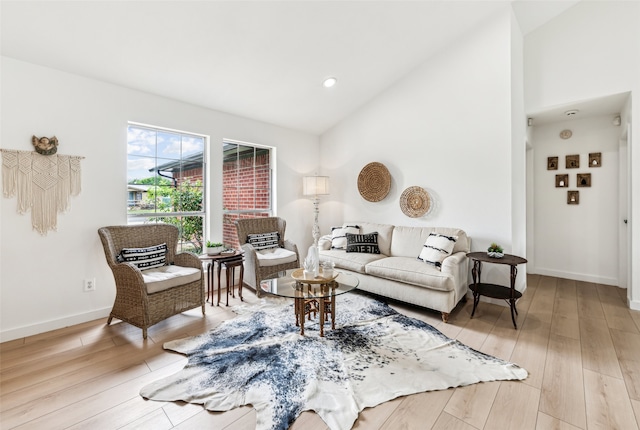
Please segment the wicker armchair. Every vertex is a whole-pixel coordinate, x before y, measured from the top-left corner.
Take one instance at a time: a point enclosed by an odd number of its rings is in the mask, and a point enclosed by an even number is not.
[[[116,298],[107,323],[109,325],[114,317],[142,329],[144,339],[147,339],[147,328],[169,317],[200,306],[205,315],[205,304],[202,262],[195,254],[187,252],[176,253],[178,241],[178,228],[167,224],[146,224],[131,226],[115,226],[103,227],[98,230],[108,264],[114,275],[116,287]],[[163,243],[167,245],[165,265],[154,269],[141,270],[132,262],[121,262],[119,257],[123,248],[142,248],[155,246]]]
[[[245,254],[245,271],[244,284],[250,288],[255,290],[257,297],[261,296],[260,282],[269,275],[284,270],[300,267],[299,253],[296,244],[290,241],[285,239],[286,220],[278,217],[268,217],[264,218],[242,219],[236,221],[237,233],[239,242]],[[273,260],[263,259],[261,255],[262,251],[257,251],[248,241],[249,234],[262,234],[272,232],[279,232],[279,247],[289,251],[295,254],[295,260],[292,256],[289,261],[278,264],[274,264]]]

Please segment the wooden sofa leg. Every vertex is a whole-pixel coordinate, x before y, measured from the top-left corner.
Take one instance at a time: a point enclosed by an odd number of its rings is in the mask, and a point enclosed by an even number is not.
[[[442,312],[442,319],[444,323],[448,323],[449,317],[450,314],[446,312]]]
[[[145,328],[143,328],[143,339],[147,339],[147,329]]]
[[[113,315],[110,315],[107,322],[107,325],[110,325],[112,321],[113,317]]]

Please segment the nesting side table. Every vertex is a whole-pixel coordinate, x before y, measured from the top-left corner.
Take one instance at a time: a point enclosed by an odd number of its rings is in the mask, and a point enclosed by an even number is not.
[[[233,270],[238,266],[240,266],[240,281],[239,294],[242,299],[243,268],[242,264],[244,260],[244,251],[240,250],[234,250],[234,252],[215,255],[209,255],[205,254],[199,255],[200,260],[207,263],[208,282],[207,291],[207,301],[211,298],[211,304],[213,307],[215,294],[214,287],[214,266],[217,262],[218,299],[216,304],[219,306],[221,299],[221,271],[222,267]],[[227,274],[227,307],[228,305],[228,299],[229,289],[233,287],[233,277],[230,278],[228,271]]]
[[[516,300],[522,297],[522,292],[515,290],[515,281],[517,274],[517,265],[526,263],[528,261],[521,257],[509,254],[504,254],[503,258],[497,258],[489,257],[486,252],[473,252],[466,255],[473,260],[473,266],[472,271],[473,283],[468,287],[473,291],[474,301],[471,317],[473,317],[481,296],[504,300],[508,302],[510,306],[512,320],[515,330],[517,327],[515,316],[517,315]],[[482,263],[504,264],[510,266],[510,287],[494,284],[481,282]]]

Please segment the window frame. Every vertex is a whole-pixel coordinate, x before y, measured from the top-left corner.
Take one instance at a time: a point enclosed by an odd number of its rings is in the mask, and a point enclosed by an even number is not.
[[[181,234],[179,250],[187,249],[197,253],[201,252],[206,240],[207,225],[208,221],[207,202],[208,198],[207,185],[208,172],[207,167],[207,152],[209,145],[209,136],[196,133],[129,121],[127,127],[127,224],[132,225],[142,223],[148,223],[163,222],[157,218],[201,217],[202,221],[201,239],[195,241],[190,238],[186,241],[182,236],[182,228],[180,228]],[[145,159],[153,160],[154,170],[149,169],[149,177],[163,177],[174,180],[172,187],[177,188],[180,181],[189,180],[190,176],[183,176],[185,171],[194,170],[200,170],[201,198],[200,210],[176,211],[159,211],[156,203],[152,212],[136,213],[130,213],[131,204],[129,187],[137,184],[129,184],[133,178],[129,178],[130,170],[129,161],[137,158],[141,161]],[[155,151],[153,156],[131,153],[130,151],[132,143],[130,132],[130,128],[148,131],[155,134]],[[159,157],[158,149],[160,144],[158,138],[161,133],[180,135],[180,154],[178,158],[170,159]],[[181,152],[186,139],[193,139],[202,140],[202,153],[196,152],[185,155]],[[177,178],[173,174],[169,176],[161,174],[158,167],[172,162],[179,165]],[[148,188],[159,188],[166,187],[166,185],[158,185],[157,181]],[[194,153],[196,159],[202,161],[194,163],[190,158],[194,158]],[[193,167],[183,170],[184,165]],[[186,246],[190,242],[193,246]],[[178,221],[178,225],[182,224]]]
[[[224,139],[222,143],[222,168],[223,172],[222,187],[222,214],[223,224],[233,224],[237,219],[248,218],[275,216],[276,189],[275,178],[275,170],[276,148],[264,145],[228,139]],[[234,209],[228,209],[225,194],[229,187],[226,181],[225,176],[226,170],[224,166],[228,158],[225,154],[229,151],[225,149],[227,145],[236,145],[236,172],[242,171],[239,161],[240,161],[242,152],[237,150],[240,146],[253,148],[253,162],[252,167],[254,174],[253,194],[254,198],[253,207],[249,209],[245,208],[241,208],[239,202]],[[269,196],[268,203],[268,207],[256,207],[256,166],[257,168],[256,159],[261,155],[259,153],[265,151],[268,155],[268,188],[262,188],[267,191]],[[223,233],[225,244],[235,247],[239,246],[235,229],[235,224],[230,230],[223,225]],[[235,195],[240,197],[242,188],[237,184]],[[233,235],[229,232],[233,230]],[[238,197],[236,201],[240,201]]]

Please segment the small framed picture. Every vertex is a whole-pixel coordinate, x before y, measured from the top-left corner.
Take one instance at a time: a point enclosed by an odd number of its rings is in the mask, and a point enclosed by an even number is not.
[[[601,165],[601,153],[599,152],[597,153],[589,153],[589,167],[600,167]]]
[[[569,174],[557,174],[559,175],[555,175],[555,187],[559,188],[563,188],[568,187],[569,178]]]
[[[547,170],[557,170],[558,168],[558,157],[556,156],[552,157],[548,157],[547,164]]]
[[[579,168],[580,166],[580,156],[579,154],[576,154],[572,155],[567,155],[566,158],[566,168]]]
[[[584,174],[577,174],[577,186],[580,187],[591,187],[591,175],[590,173],[586,173]]]
[[[573,190],[575,191],[568,191],[567,194],[567,204],[574,205],[578,205],[579,203],[579,191]]]

